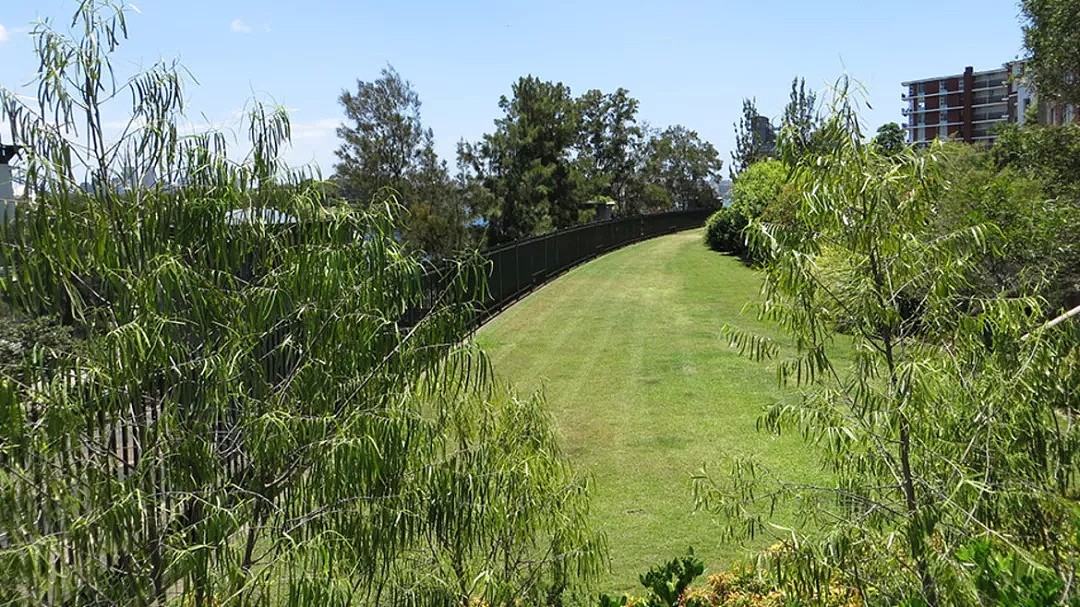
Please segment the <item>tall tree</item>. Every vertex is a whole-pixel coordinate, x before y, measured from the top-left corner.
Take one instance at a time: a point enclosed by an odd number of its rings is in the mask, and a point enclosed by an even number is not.
[[[362,205],[392,194],[407,211],[400,217],[401,231],[409,245],[430,255],[447,256],[470,245],[466,227],[468,219],[465,209],[455,203],[454,190],[445,163],[439,160],[434,150],[432,130],[423,128],[420,112],[421,102],[413,87],[391,65],[382,70],[379,78],[372,82],[358,81],[356,92],[343,91],[339,99],[350,123],[339,127],[337,133],[342,142],[336,153],[335,178],[347,198]]]
[[[567,86],[528,76],[519,79],[512,87],[512,97],[502,96],[498,105],[505,115],[495,121],[495,131],[475,144],[464,143],[459,146],[459,166],[464,168],[466,181],[478,181],[493,195],[494,203],[485,216],[490,242],[501,242],[573,225],[578,221],[584,196],[580,174],[572,159],[573,146],[578,142],[579,108]]]
[[[382,70],[379,78],[371,82],[357,81],[357,92],[343,91],[339,98],[349,123],[338,128],[337,133],[342,142],[336,153],[339,162],[335,165],[336,178],[346,196],[363,204],[371,202],[382,188],[400,189],[406,180],[425,169],[424,162],[433,146],[432,130],[423,128],[420,116],[421,100],[408,81],[404,80],[391,65]]]
[[[643,132],[636,119],[639,103],[626,89],[619,88],[613,93],[605,94],[598,90],[590,90],[579,98],[581,122],[577,145],[578,159],[589,195],[610,197],[619,203],[620,212],[626,212],[628,191],[636,166],[636,156],[642,143]]]
[[[817,95],[814,91],[806,87],[805,78],[796,78],[792,81],[789,101],[784,110],[781,120],[780,145],[790,147],[792,152],[799,155],[806,153],[812,146],[814,136],[818,127]]]
[[[735,126],[736,137],[735,142],[735,149],[732,153],[732,164],[729,170],[730,175],[733,179],[738,173],[758,161],[776,155],[776,134],[769,119],[758,112],[755,99],[744,99],[741,119]]]
[[[1028,68],[1033,75],[1039,92],[1067,103],[1080,104],[1080,0],[1022,0],[1021,5],[1024,21],[1024,42],[1028,55]]]
[[[646,180],[664,188],[677,206],[684,208],[708,208],[716,205],[718,199],[717,188],[721,178],[722,162],[718,152],[712,144],[701,139],[698,133],[680,125],[670,127],[650,138],[646,147],[643,172]]]

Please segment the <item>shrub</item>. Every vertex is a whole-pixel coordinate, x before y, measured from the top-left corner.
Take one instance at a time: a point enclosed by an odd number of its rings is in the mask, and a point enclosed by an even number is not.
[[[732,185],[732,206],[749,220],[759,217],[764,211],[767,206],[778,198],[785,183],[789,172],[788,168],[783,162],[773,159],[768,159],[753,164],[737,176]]]
[[[708,247],[716,251],[743,254],[746,250],[745,242],[742,233],[743,228],[747,225],[747,218],[732,207],[725,207],[718,210],[709,217],[706,223],[705,243]]]
[[[732,205],[719,210],[710,217],[706,224],[706,243],[712,250],[734,253],[746,259],[757,262],[765,260],[765,254],[750,249],[744,236],[744,229],[751,222],[761,217],[764,212],[780,198],[786,181],[788,170],[785,164],[772,158],[753,164],[737,176],[732,186]]]
[[[703,563],[694,557],[692,549],[688,555],[655,567],[639,578],[647,593],[643,596],[624,595],[617,598],[606,595],[599,596],[598,607],[791,607],[814,604],[823,607],[860,607],[865,603],[857,590],[834,581],[814,590],[793,588],[790,580],[780,580],[773,573],[773,568],[737,565],[730,569],[708,576],[703,585],[691,587],[692,583],[704,573]],[[778,544],[760,554],[766,560],[795,556],[788,545]]]

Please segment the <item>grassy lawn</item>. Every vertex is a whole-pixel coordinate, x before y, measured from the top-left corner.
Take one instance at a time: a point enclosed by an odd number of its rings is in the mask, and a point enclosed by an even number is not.
[[[637,574],[693,546],[712,571],[747,552],[748,547],[721,542],[715,521],[706,513],[694,513],[690,476],[705,464],[718,462],[720,453],[753,454],[785,477],[803,479],[821,476],[818,465],[798,438],[777,438],[754,431],[760,407],[782,396],[771,367],[739,357],[720,336],[721,327],[728,323],[774,336],[777,331],[757,321],[753,311],[743,312],[745,303],[758,300],[760,277],[735,259],[706,250],[699,230],[647,241],[610,254],[570,272],[497,317],[479,332],[478,340],[491,355],[496,376],[526,393],[542,386],[567,451],[578,468],[594,476],[594,515],[609,536],[613,572],[600,589],[622,591],[637,589]]]

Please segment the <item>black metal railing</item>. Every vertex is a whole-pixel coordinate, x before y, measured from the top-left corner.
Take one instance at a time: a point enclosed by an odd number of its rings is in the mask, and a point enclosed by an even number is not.
[[[523,239],[488,249],[481,253],[486,263],[486,286],[483,297],[477,303],[478,316],[475,320],[478,326],[522,297],[565,272],[602,254],[642,240],[703,226],[711,210],[690,210],[652,214],[585,224],[539,236]],[[410,311],[403,320],[407,326],[418,322],[430,309],[434,308],[449,279],[444,271],[432,271],[427,278],[428,301],[419,309]]]

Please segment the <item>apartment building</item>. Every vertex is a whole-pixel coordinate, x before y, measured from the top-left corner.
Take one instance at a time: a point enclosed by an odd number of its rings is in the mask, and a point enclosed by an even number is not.
[[[994,139],[994,127],[1003,122],[1022,123],[1028,107],[1035,102],[1034,92],[1019,79],[1022,62],[1013,62],[999,69],[979,72],[968,66],[961,74],[915,80],[902,83],[907,90],[901,97],[907,103],[902,114],[907,118],[906,125],[909,144],[925,145],[936,138],[950,138],[972,143],[992,143]]]

